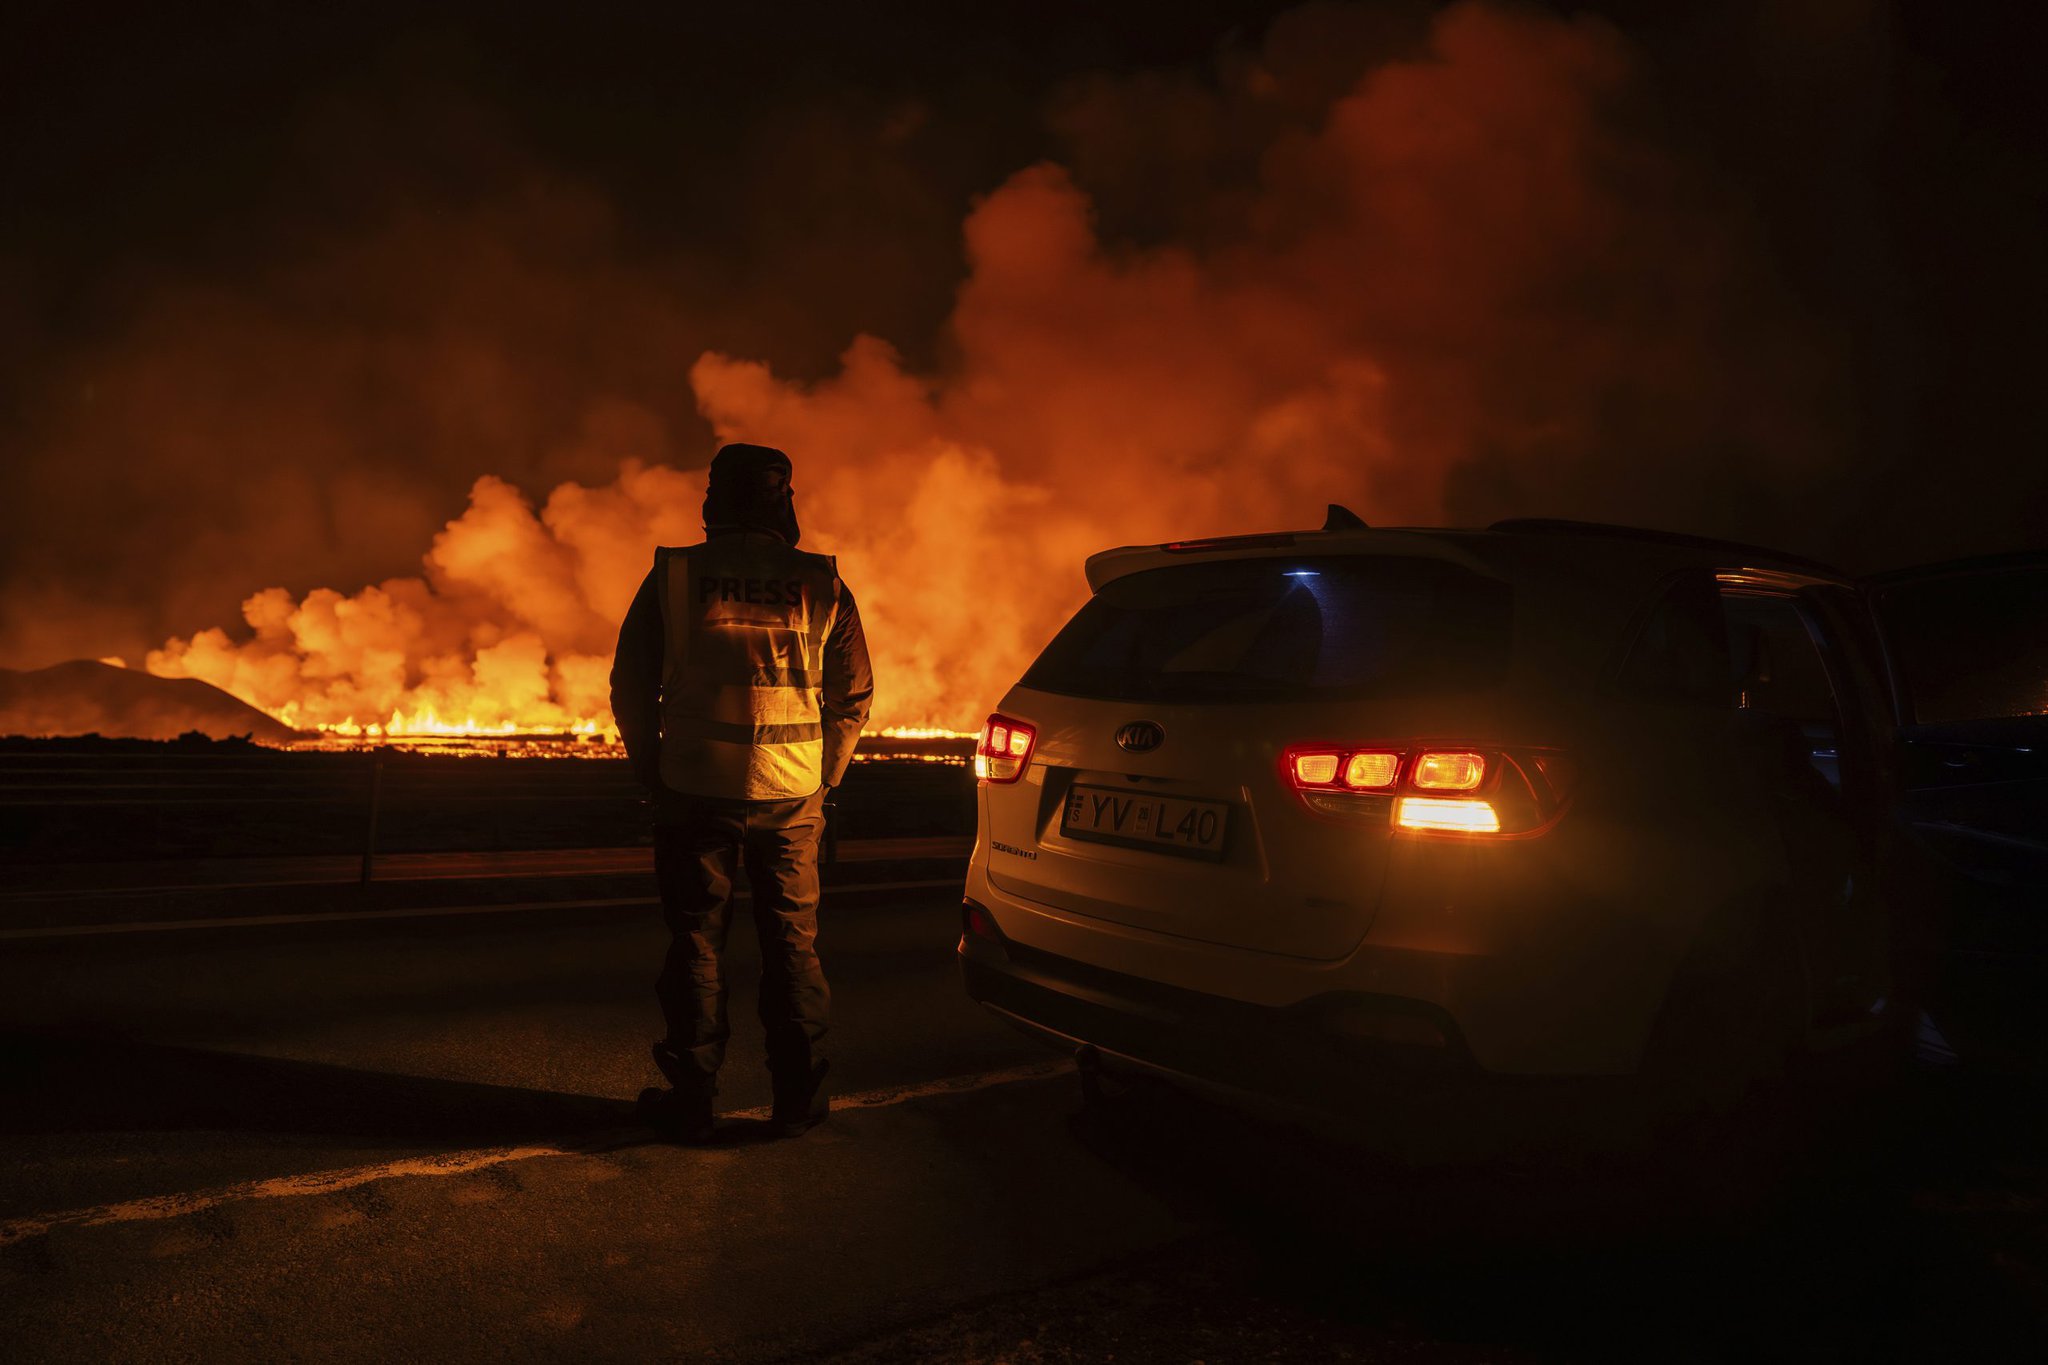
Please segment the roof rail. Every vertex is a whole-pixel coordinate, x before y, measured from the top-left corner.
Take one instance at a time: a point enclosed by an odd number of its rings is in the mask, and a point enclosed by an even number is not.
[[[1554,534],[1634,540],[1685,548],[1719,551],[1801,567],[1848,582],[1848,576],[1825,562],[1758,545],[1687,534],[1611,524],[1552,518],[1511,518],[1492,523],[1486,529],[1493,532],[1516,534]]]

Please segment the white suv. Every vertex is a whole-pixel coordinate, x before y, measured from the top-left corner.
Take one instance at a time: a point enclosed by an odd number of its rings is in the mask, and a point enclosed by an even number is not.
[[[1369,529],[1336,507],[1326,529],[1106,550],[1086,563],[1093,595],[990,716],[978,746],[978,838],[965,891],[960,957],[969,995],[1018,1028],[1087,1058],[1340,1110],[1419,1069],[1473,1075],[1602,1076],[1632,1073],[1657,1054],[1687,1068],[1719,1055],[1750,1069],[1779,1064],[1797,1045],[1868,1030],[1883,1006],[1887,936],[1876,891],[1886,838],[1886,720],[1861,597],[1825,567],[1753,547],[1573,522],[1507,521],[1486,530]]]

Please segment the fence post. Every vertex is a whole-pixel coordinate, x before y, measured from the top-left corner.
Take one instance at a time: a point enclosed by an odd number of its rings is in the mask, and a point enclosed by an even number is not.
[[[360,872],[360,884],[367,885],[372,881],[386,752],[382,745],[372,749],[372,766],[365,833]]]

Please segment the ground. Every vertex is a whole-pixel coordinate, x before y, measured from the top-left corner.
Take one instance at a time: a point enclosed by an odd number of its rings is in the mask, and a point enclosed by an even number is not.
[[[645,1048],[659,1027],[650,987],[665,939],[636,853],[562,854],[562,877],[523,861],[421,858],[363,889],[344,866],[246,863],[236,890],[164,889],[144,864],[107,870],[118,895],[81,894],[76,871],[18,869],[0,898],[0,1202],[0,1299],[11,1360],[584,1359],[1075,1361],[2040,1358],[2048,1344],[2048,1106],[2030,1082],[1924,1065],[1888,1104],[1830,1105],[1796,1148],[1768,1132],[1796,1096],[1712,1137],[1675,1133],[1645,1154],[1518,1147],[1512,1127],[1479,1132],[1471,1153],[1402,1145],[1398,1131],[1333,1136],[1145,1085],[1087,1105],[1068,1061],[1011,1032],[963,998],[953,962],[960,848],[931,841],[853,844],[833,876],[821,940],[834,988],[834,1117],[801,1140],[768,1140],[751,933],[732,935],[736,1035],[724,1079],[722,1140],[706,1150],[662,1146],[631,1122],[629,1099],[654,1077]]]
[[[886,1360],[1486,1360],[1633,1355],[1710,1359],[1765,1351],[1859,1357],[1908,1344],[2017,1351],[2040,1323],[2044,1174],[2035,1115],[2007,1113],[2011,1142],[1918,1126],[1942,1161],[1815,1182],[1787,1206],[1716,1219],[1671,1184],[1671,1170],[1504,1162],[1420,1164],[1335,1147],[1277,1124],[1143,1087],[1091,1112],[1066,1067],[964,1002],[951,972],[952,901],[928,895],[845,900],[824,934],[837,992],[839,1112],[797,1142],[765,1141],[757,1033],[743,1008],[726,1083],[724,1141],[708,1151],[660,1146],[632,1127],[623,1102],[645,1082],[659,927],[644,914],[485,926],[477,920],[160,936],[19,950],[1,966],[8,1059],[0,1279],[17,1359],[517,1357]],[[1925,1093],[1925,1111],[1997,1117],[1979,1092]],[[747,999],[753,955],[735,935],[736,988]]]

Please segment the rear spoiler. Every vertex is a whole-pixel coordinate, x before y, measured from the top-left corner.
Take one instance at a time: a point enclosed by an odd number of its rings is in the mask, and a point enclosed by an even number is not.
[[[1289,531],[1193,539],[1154,545],[1124,546],[1098,552],[1085,560],[1085,573],[1091,592],[1099,592],[1107,583],[1136,572],[1163,567],[1183,556],[1212,555],[1223,558],[1274,558],[1296,549],[1304,553],[1369,546],[1389,553],[1438,559],[1481,572],[1490,572],[1465,549],[1423,528],[1371,528],[1343,508],[1332,505],[1330,521],[1320,530]]]
[[[1297,543],[1294,534],[1278,534],[1212,538],[1207,540],[1175,542],[1160,545],[1126,546],[1098,552],[1085,560],[1085,572],[1091,593],[1100,591],[1107,583],[1143,569],[1158,567],[1179,555],[1238,549],[1286,548]]]

